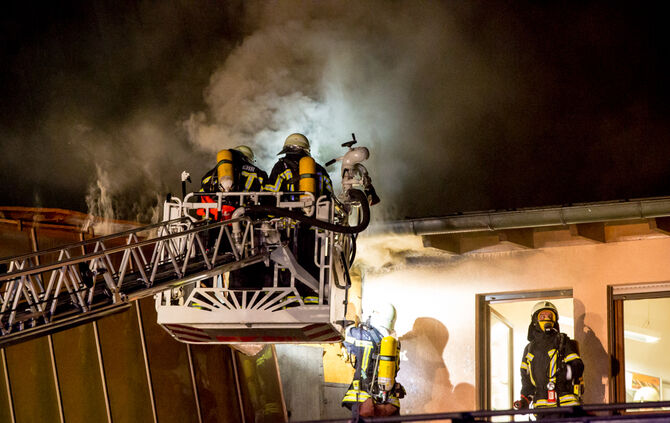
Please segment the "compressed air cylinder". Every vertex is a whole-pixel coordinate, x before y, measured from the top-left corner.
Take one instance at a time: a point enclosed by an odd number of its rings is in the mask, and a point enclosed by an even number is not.
[[[315,161],[312,157],[307,156],[300,158],[299,165],[299,191],[309,192],[316,195],[316,165]]]
[[[397,350],[397,340],[391,336],[387,336],[382,339],[380,347],[378,371],[378,384],[381,390],[386,391],[390,391],[395,384],[395,377],[397,369],[396,367],[398,351]]]
[[[227,192],[231,190],[233,183],[233,167],[232,154],[230,150],[225,149],[221,150],[217,154],[217,174],[219,185],[224,192]]]

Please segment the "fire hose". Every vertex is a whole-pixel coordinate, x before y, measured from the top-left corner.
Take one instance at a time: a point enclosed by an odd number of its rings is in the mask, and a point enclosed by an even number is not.
[[[363,212],[362,220],[355,226],[347,226],[335,224],[306,216],[301,212],[283,209],[274,206],[264,205],[257,205],[245,207],[246,214],[266,214],[293,219],[307,224],[311,226],[318,227],[325,230],[347,234],[355,234],[361,232],[366,229],[370,222],[370,208],[367,197],[363,192],[357,189],[352,189],[348,191],[348,195],[351,199],[359,202]]]

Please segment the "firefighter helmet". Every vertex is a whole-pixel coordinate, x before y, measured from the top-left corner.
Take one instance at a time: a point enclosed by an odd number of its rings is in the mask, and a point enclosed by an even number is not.
[[[245,145],[240,145],[233,148],[231,149],[237,151],[241,153],[246,157],[249,162],[253,163],[254,161],[254,154],[253,150],[249,147]]]
[[[370,317],[370,323],[372,326],[384,328],[391,332],[393,331],[396,319],[396,309],[392,304],[388,303],[382,303],[384,304],[379,304],[374,307]]]
[[[309,154],[310,152],[310,145],[309,141],[305,135],[298,133],[294,133],[289,135],[286,139],[284,143],[283,148],[277,155],[283,154],[291,150],[302,150]]]
[[[558,320],[558,311],[555,305],[548,301],[542,301],[535,304],[532,310],[531,316],[532,320],[537,322],[542,331],[550,330],[556,328],[556,324]],[[544,311],[548,311],[551,313],[541,313]],[[538,317],[542,317],[541,319]]]
[[[540,301],[534,305],[531,314],[531,318],[535,318],[539,311],[544,310],[549,310],[553,311],[556,318],[557,320],[558,318],[558,311],[555,305],[552,303],[548,301]]]

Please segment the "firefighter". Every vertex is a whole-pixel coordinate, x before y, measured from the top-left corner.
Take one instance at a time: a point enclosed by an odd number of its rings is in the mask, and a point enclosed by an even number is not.
[[[201,180],[201,192],[254,192],[261,191],[267,178],[267,173],[253,164],[255,162],[253,150],[249,147],[245,145],[241,145],[228,150],[221,150],[217,155],[217,165],[206,173]],[[227,171],[223,171],[222,167],[228,166]]]
[[[302,134],[298,133],[293,133],[287,137],[284,143],[283,148],[277,155],[286,154],[274,165],[264,189],[271,192],[287,192],[298,191],[298,187],[300,178],[300,162],[303,157],[311,157],[309,140]],[[332,196],[333,194],[332,182],[326,170],[316,162],[315,167],[315,175],[317,188],[315,194],[317,198],[323,195]]]
[[[220,150],[217,154],[217,164],[202,177],[200,193],[231,192],[250,192],[261,191],[267,177],[267,173],[254,165],[254,154],[251,148],[245,145],[241,145],[230,149]],[[233,212],[239,205],[239,199],[224,199],[220,210],[216,209],[197,209],[196,214],[214,221],[229,220]],[[200,201],[204,203],[216,203],[215,197],[208,195],[200,195]],[[213,247],[213,237],[208,237],[208,248]]]
[[[286,138],[282,149],[277,155],[283,155],[273,167],[269,179],[264,188],[265,191],[274,192],[293,192],[300,191],[300,180],[306,178],[313,179],[314,194],[316,199],[322,196],[333,197],[332,182],[326,170],[312,159],[310,153],[310,143],[305,135],[298,133],[293,133]],[[314,263],[315,243],[315,234],[313,230],[306,226],[301,227],[298,221],[289,244],[299,264],[309,272],[318,281],[320,277],[319,267]],[[295,288],[306,304],[318,304],[318,298],[312,290],[301,283]],[[285,270],[279,274],[282,285],[287,285],[290,276]],[[288,195],[288,200],[297,201],[297,196]]]
[[[534,409],[577,405],[581,404],[584,365],[579,355],[577,344],[565,334],[560,332],[557,308],[550,301],[540,301],[533,307],[527,337],[529,344],[525,347],[520,368],[522,385],[521,390],[521,399],[513,403],[516,409],[527,408],[531,403]],[[557,414],[538,414],[537,418],[557,417]]]
[[[399,367],[399,356],[400,346],[394,332],[394,326],[396,318],[396,310],[392,304],[382,304],[374,308],[367,322],[354,326],[350,326],[345,330],[346,335],[343,346],[345,356],[355,369],[354,378],[342,400],[342,406],[351,409],[354,418],[360,417],[386,416],[399,415],[400,405],[399,399],[405,396],[404,388],[395,380]]]
[[[261,191],[267,178],[267,173],[254,165],[255,160],[253,150],[244,144],[231,149],[219,151],[217,155],[217,165],[203,176],[201,183],[201,192],[213,193],[218,192],[256,192]],[[267,283],[270,278],[268,270],[262,262],[229,273],[229,288],[234,289],[258,289]],[[220,212],[216,209],[209,209],[210,219],[214,221],[230,219],[233,212],[239,205],[239,198],[224,199]],[[207,235],[207,250],[213,248],[220,229],[213,229]],[[220,252],[230,252],[229,242],[223,241],[219,249]],[[201,197],[203,202],[216,203],[215,199],[207,195]],[[207,214],[203,208],[197,212],[201,217]]]

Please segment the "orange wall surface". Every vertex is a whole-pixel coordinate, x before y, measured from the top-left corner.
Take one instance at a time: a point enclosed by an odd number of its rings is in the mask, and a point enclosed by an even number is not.
[[[398,316],[396,331],[402,342],[401,361],[398,379],[407,389],[407,397],[401,401],[403,414],[469,410],[477,408],[476,351],[476,295],[483,294],[561,289],[573,289],[575,339],[579,342],[585,366],[585,403],[602,403],[608,400],[610,361],[608,349],[608,320],[607,287],[613,285],[669,281],[670,277],[670,238],[643,240],[485,253],[473,253],[457,256],[422,247],[420,237],[406,236],[386,240],[371,238],[361,240],[359,247],[359,264],[363,270],[363,313],[368,313],[374,303],[388,301],[396,306]],[[429,256],[431,260],[415,261],[406,258],[415,256]],[[522,357],[514,357],[515,371]]]

